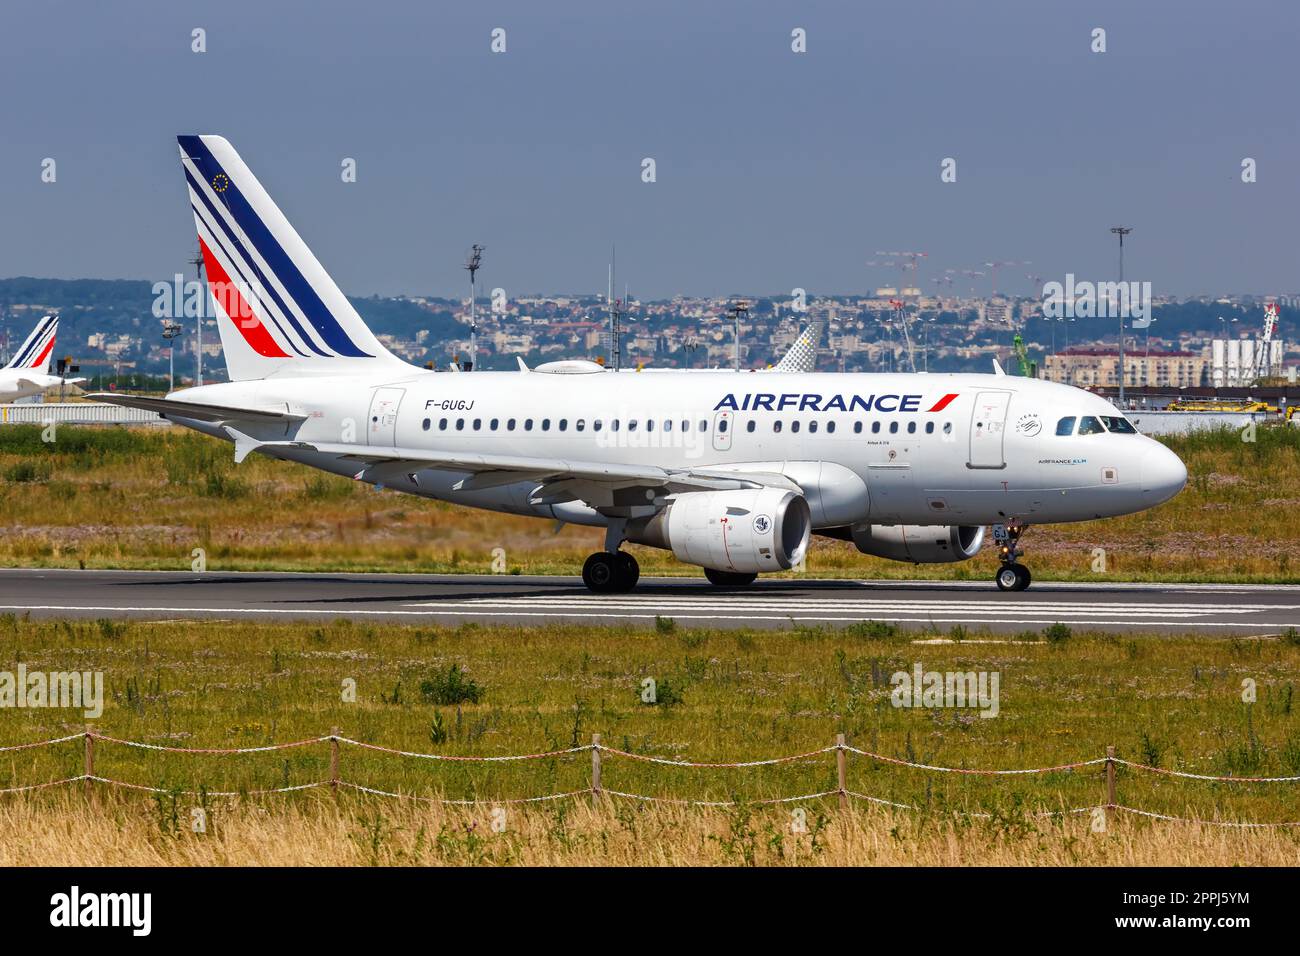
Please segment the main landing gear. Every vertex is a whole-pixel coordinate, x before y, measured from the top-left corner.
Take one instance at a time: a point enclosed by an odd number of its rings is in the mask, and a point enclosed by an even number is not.
[[[590,555],[583,567],[582,576],[583,582],[590,591],[597,593],[620,593],[630,591],[636,584],[639,578],[639,565],[633,556],[623,551],[609,552],[602,551]]]
[[[583,584],[594,593],[620,593],[630,591],[636,584],[639,578],[639,565],[633,556],[618,549],[625,539],[627,517],[611,517],[606,527],[605,550],[590,555],[585,562],[582,573]]]
[[[1022,591],[1029,587],[1032,579],[1028,567],[1016,561],[1024,552],[1017,547],[1019,539],[1028,526],[1014,523],[1005,525],[997,524],[993,526],[993,535],[998,548],[1001,565],[995,575],[995,583],[1001,591]]]

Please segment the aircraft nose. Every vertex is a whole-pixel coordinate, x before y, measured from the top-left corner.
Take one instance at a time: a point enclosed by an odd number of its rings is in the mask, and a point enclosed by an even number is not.
[[[1140,471],[1142,492],[1145,500],[1154,505],[1169,500],[1183,489],[1187,480],[1187,473],[1185,465],[1177,455],[1165,446],[1153,441],[1152,446],[1143,454]]]

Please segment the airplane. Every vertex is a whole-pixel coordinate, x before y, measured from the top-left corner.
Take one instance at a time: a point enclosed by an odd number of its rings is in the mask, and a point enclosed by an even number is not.
[[[0,402],[10,402],[42,393],[49,388],[57,386],[62,382],[73,384],[87,381],[83,378],[65,379],[48,373],[53,360],[53,352],[58,326],[58,315],[48,314],[41,318],[36,326],[0,373]]]
[[[183,135],[177,139],[230,381],[171,392],[163,399],[111,393],[92,396],[105,402],[154,410],[171,421],[233,443],[236,462],[255,452],[406,493],[499,512],[533,516],[605,529],[604,548],[586,559],[581,580],[594,593],[622,592],[636,586],[640,568],[624,542],[667,549],[718,587],[743,588],[762,574],[800,566],[814,534],[851,542],[865,554],[920,564],[963,561],[978,554],[990,525],[998,548],[997,588],[1018,592],[1031,584],[1019,539],[1032,524],[1084,521],[1138,512],[1168,501],[1184,487],[1188,472],[1167,447],[1137,432],[1120,410],[1102,398],[1071,386],[1004,375],[697,371],[687,374],[612,371],[591,360],[565,360],[509,371],[437,372],[413,366],[390,353],[372,333],[229,142],[218,135]]]

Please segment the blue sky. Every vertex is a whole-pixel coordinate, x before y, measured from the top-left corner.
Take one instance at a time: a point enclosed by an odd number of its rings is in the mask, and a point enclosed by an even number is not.
[[[811,2],[352,2],[50,1],[0,8],[0,275],[167,278],[191,255],[194,234],[173,137],[179,132],[220,132],[232,141],[342,287],[352,294],[462,293],[464,252],[474,240],[488,246],[481,279],[510,293],[603,290],[610,244],[617,241],[620,278],[638,295],[856,291],[893,280],[892,271],[866,266],[877,250],[925,250],[923,280],[947,268],[975,269],[988,260],[1032,260],[1004,271],[999,287],[1027,293],[1026,276],[1110,278],[1116,269],[1111,224],[1129,224],[1128,277],[1152,281],[1155,294],[1296,291],[1300,145],[1291,69],[1300,10],[1288,2],[914,2],[891,4]],[[1242,158],[1257,160],[1258,183],[1240,182]],[[206,29],[208,53],[190,52],[192,28]],[[957,159],[957,183],[939,181],[943,158]],[[1106,29],[1107,53],[1089,51],[1092,28]],[[340,181],[342,158],[357,159],[357,183]],[[808,53],[792,53],[790,31],[806,29]],[[57,160],[57,183],[40,182],[44,157]],[[655,158],[658,182],[641,182],[642,158]],[[490,32],[505,28],[507,52],[492,54]]]

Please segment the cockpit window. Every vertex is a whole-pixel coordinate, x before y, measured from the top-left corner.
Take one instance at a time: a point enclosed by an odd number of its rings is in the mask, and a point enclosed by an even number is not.
[[[1127,419],[1121,416],[1102,416],[1102,420],[1108,431],[1113,433],[1130,434],[1136,434],[1137,430]]]
[[[1070,436],[1073,432],[1076,420],[1075,416],[1062,417],[1058,422],[1056,432],[1057,436]]]
[[[1080,422],[1077,434],[1081,436],[1104,433],[1105,430],[1099,418],[1094,416],[1083,416],[1080,420]]]

